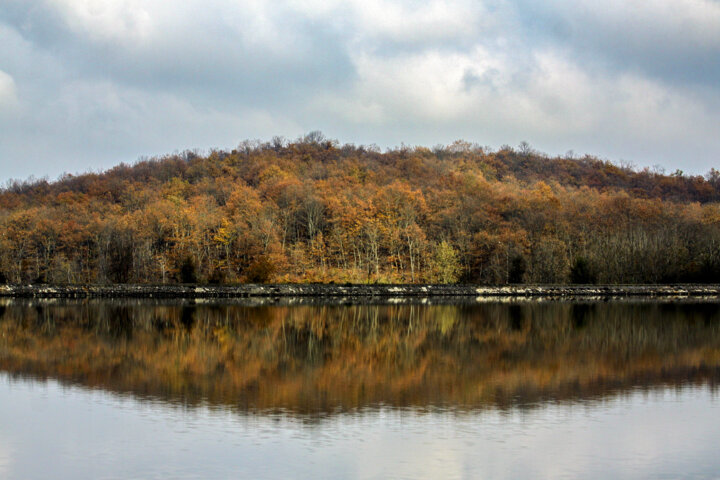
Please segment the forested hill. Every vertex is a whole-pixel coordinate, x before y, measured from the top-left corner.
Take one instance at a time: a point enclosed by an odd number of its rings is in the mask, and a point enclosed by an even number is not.
[[[67,175],[57,181],[14,182],[0,192],[0,281],[69,283],[176,282],[364,282],[605,283],[720,282],[720,174],[713,170],[704,177],[623,168],[595,158],[550,158],[533,152],[526,144],[493,152],[462,142],[440,148],[402,148],[382,153],[373,147],[342,146],[315,133],[291,144],[276,138],[270,143],[245,142],[232,152],[214,151],[207,156],[189,152],[119,166],[101,174]]]

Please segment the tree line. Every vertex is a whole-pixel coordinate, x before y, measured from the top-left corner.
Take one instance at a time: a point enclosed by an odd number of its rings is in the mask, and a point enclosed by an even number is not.
[[[270,142],[244,142],[231,151],[186,152],[124,164],[102,173],[65,175],[56,181],[11,182],[0,191],[0,282],[83,283],[395,282],[400,283],[613,283],[720,282],[720,173],[714,169],[702,177],[618,165],[589,156],[548,157],[521,143],[520,148],[503,147],[496,151],[458,140],[450,146],[398,148],[382,152],[375,146],[340,145],[316,132],[292,142],[276,137]]]

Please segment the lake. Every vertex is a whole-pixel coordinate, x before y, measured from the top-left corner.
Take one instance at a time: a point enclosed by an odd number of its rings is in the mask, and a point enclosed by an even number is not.
[[[706,299],[686,300],[483,301],[390,299],[381,304],[293,299],[266,301],[65,300],[0,300],[0,479],[290,478],[720,478],[717,445],[720,441],[720,302]]]

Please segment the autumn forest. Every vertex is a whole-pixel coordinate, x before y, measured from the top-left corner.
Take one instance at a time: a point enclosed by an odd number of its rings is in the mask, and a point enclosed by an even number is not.
[[[701,177],[618,165],[589,156],[547,157],[525,144],[495,150],[464,142],[435,148],[403,147],[382,152],[374,146],[341,145],[315,132],[293,142],[278,138],[266,143],[245,141],[232,151],[186,152],[120,165],[106,172],[64,176],[56,181],[13,181],[0,191],[0,283],[201,283],[218,284],[276,282],[373,283],[655,283],[720,281],[720,173],[714,170]]]

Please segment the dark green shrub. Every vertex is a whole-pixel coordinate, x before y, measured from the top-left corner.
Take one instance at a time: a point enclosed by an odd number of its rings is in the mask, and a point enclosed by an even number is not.
[[[208,283],[214,285],[220,285],[225,283],[226,279],[225,273],[222,269],[218,268],[211,273],[208,279]]]
[[[570,275],[570,281],[574,284],[591,284],[596,283],[596,276],[588,260],[582,257],[578,257],[571,268]]]
[[[523,256],[518,255],[512,258],[508,274],[508,282],[511,284],[518,284],[523,283],[523,278],[526,271],[526,262]]]
[[[129,282],[132,278],[133,260],[133,247],[132,234],[127,231],[122,231],[118,230],[113,233],[107,253],[107,274],[108,278],[111,282],[120,284]]]
[[[190,256],[186,256],[183,260],[180,267],[180,279],[181,283],[197,283],[198,280],[195,262]]]
[[[709,258],[705,258],[695,270],[697,270],[688,274],[689,280],[690,282],[705,283],[718,283],[720,280],[720,264],[713,259]]]

